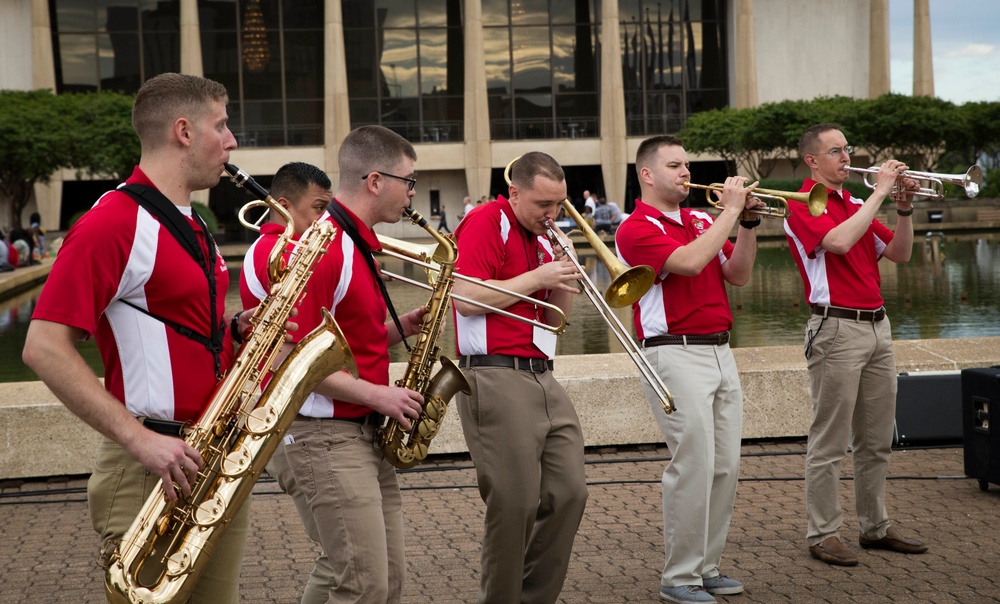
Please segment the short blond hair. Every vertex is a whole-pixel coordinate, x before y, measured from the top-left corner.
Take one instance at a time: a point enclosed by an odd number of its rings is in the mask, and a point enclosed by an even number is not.
[[[161,143],[163,133],[177,119],[183,117],[193,120],[200,118],[209,110],[209,105],[214,102],[228,103],[228,94],[224,86],[218,82],[197,76],[175,73],[164,73],[147,80],[138,91],[132,109],[132,124],[144,148],[155,148]]]

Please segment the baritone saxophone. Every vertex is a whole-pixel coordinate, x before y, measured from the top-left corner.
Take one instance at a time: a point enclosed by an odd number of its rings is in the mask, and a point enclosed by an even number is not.
[[[259,198],[241,209],[240,221],[247,209],[264,205],[284,216],[287,226],[268,258],[272,287],[251,318],[252,329],[227,375],[221,380],[199,420],[189,428],[185,440],[200,453],[205,462],[191,486],[191,495],[168,501],[161,481],[153,491],[119,544],[103,558],[107,565],[105,583],[108,601],[125,604],[162,604],[183,602],[188,598],[222,534],[238,511],[309,393],[329,374],[345,369],[357,377],[357,367],[346,340],[329,312],[324,309],[322,324],[301,340],[277,370],[270,370],[285,341],[285,324],[304,291],[314,265],[325,252],[336,231],[330,222],[316,223],[301,236],[286,266],[283,253],[293,238],[292,218],[263,188],[236,167],[226,163],[226,174],[239,186],[245,186]],[[261,385],[268,375],[272,377],[258,400]]]
[[[458,392],[471,393],[470,385],[461,370],[447,357],[441,355],[437,340],[449,312],[451,294],[454,284],[454,265],[457,258],[457,249],[453,241],[434,230],[420,214],[408,207],[406,214],[413,223],[427,230],[438,243],[433,259],[440,267],[436,277],[430,272],[432,292],[403,377],[394,385],[417,391],[424,397],[423,408],[409,431],[404,430],[397,420],[389,418],[377,431],[374,444],[392,465],[401,469],[413,468],[427,457],[431,440],[436,436],[446,413],[449,400]],[[396,247],[396,252],[422,262],[430,259]],[[441,362],[441,368],[434,376],[430,376],[436,360]]]

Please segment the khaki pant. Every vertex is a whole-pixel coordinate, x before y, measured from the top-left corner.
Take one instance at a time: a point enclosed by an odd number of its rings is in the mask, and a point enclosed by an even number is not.
[[[296,419],[288,431],[284,446],[284,456],[294,483],[279,478],[281,486],[292,496],[310,537],[321,546],[321,551],[305,588],[302,604],[339,603],[395,603],[400,602],[405,576],[404,537],[402,501],[395,470],[372,445],[375,426],[330,419]]]
[[[671,452],[671,459],[662,475],[665,557],[661,586],[703,585],[703,579],[717,576],[732,517],[738,480],[741,441],[743,396],[736,365],[729,344],[720,346],[702,345],[670,345],[645,348],[643,353],[674,397],[676,409],[668,416],[644,379],[642,385],[649,405]]]
[[[92,524],[105,543],[109,541],[120,541],[136,517],[149,494],[160,481],[159,477],[149,473],[118,444],[105,438],[100,445],[95,471],[88,480],[88,500]],[[209,559],[188,602],[192,604],[239,604],[239,580],[250,515],[249,497],[216,544],[216,550]]]
[[[806,463],[806,499],[808,522],[807,542],[811,546],[839,533],[843,520],[838,491],[841,461],[845,457],[849,441],[853,449],[854,485],[860,533],[872,538],[883,538],[890,525],[884,499],[895,414],[897,377],[889,318],[874,323],[828,317],[813,315],[807,324],[806,343],[814,333],[808,365],[813,405],[813,417],[808,436]]]
[[[480,493],[487,506],[481,560],[481,584],[479,602],[500,604],[556,602],[566,576],[573,543],[587,500],[583,435],[572,401],[550,372],[537,374],[515,369],[481,367],[464,370],[472,389],[471,395],[458,394],[456,399],[466,442],[475,465]]]

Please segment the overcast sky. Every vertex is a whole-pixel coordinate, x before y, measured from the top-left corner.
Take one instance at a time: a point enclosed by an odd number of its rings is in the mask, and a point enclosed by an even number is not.
[[[929,0],[933,54],[934,90],[937,97],[959,104],[970,101],[1000,101],[1000,0]],[[890,0],[890,74],[892,91],[912,95],[913,69],[913,0]]]

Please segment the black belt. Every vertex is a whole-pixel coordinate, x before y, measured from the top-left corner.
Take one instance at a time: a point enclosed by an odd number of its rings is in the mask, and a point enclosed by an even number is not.
[[[711,345],[715,346],[728,344],[730,340],[730,331],[711,334],[676,335],[670,334],[650,337],[642,340],[642,344],[643,348],[667,345]]]
[[[153,418],[139,418],[139,421],[148,429],[156,433],[168,436],[183,438],[183,429],[186,424],[182,422],[167,420],[152,419]]]
[[[854,321],[875,322],[882,321],[886,315],[886,311],[884,307],[874,310],[861,310],[845,308],[824,306],[817,305],[812,307],[812,314],[821,316],[856,320]]]
[[[459,358],[459,368],[478,367],[497,367],[512,368],[535,373],[542,373],[553,370],[554,364],[551,359],[518,357],[506,355],[466,355]]]

